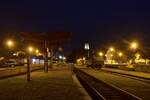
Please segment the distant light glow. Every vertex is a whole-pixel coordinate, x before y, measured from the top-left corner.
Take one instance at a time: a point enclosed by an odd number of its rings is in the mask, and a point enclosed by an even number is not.
[[[136,59],[140,59],[140,56],[142,56],[138,53],[135,54]]]
[[[118,52],[120,53],[118,54],[120,57],[124,55],[123,54],[122,52]]]
[[[9,47],[13,46],[13,41],[9,40],[8,39],[7,44]]]
[[[63,57],[63,60],[66,60],[66,57]]]
[[[38,53],[39,57],[40,56],[44,55],[42,53]]]
[[[59,51],[63,51],[63,48],[59,47],[58,49]]]
[[[108,49],[112,52],[115,50],[113,49],[115,48],[111,47]]]
[[[86,60],[85,56],[84,58],[83,56],[83,60]]]
[[[35,63],[36,61],[35,57],[34,59],[33,57],[32,62]]]
[[[89,50],[90,49],[89,44],[90,43],[85,43],[84,49],[87,50]]]
[[[131,43],[131,48],[133,49],[137,49],[138,47],[138,43],[134,42]]]
[[[14,53],[13,52],[13,56],[16,56],[18,54]]]
[[[37,48],[35,52],[38,53],[39,53],[39,50]]]
[[[103,57],[101,56],[103,56],[103,52],[99,52],[99,56]]]
[[[59,54],[59,59],[63,59],[64,58],[60,55]]]
[[[28,48],[29,52],[33,52],[33,47],[30,47]]]

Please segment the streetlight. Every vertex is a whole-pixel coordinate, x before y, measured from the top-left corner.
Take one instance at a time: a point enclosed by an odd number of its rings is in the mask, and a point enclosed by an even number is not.
[[[64,57],[61,55],[59,55],[59,59],[62,59]]]
[[[29,54],[30,53],[34,52],[33,51],[33,47],[29,46],[31,47],[28,47]]]
[[[109,49],[112,53],[115,49],[113,47],[110,47]]]
[[[10,56],[13,52],[12,47],[14,44],[15,43],[11,40],[7,40],[6,44],[9,48],[10,49],[8,53],[8,55],[10,51]]]
[[[27,56],[27,81],[30,81],[31,80],[30,69],[30,55],[33,51],[33,47],[29,46],[28,48],[28,52],[29,52]]]
[[[120,52],[118,53],[119,57],[122,57],[124,55],[122,54],[124,53]]]
[[[130,48],[135,50],[136,49],[138,48],[138,43],[137,42],[133,42],[130,44]]]
[[[113,57],[113,54],[109,55],[112,57]]]
[[[137,42],[133,42],[130,44],[130,47],[133,51],[134,53],[135,51],[138,47],[138,43]],[[132,62],[136,62],[134,60],[134,56],[133,54]]]
[[[10,39],[9,41],[8,39],[7,44],[9,47],[13,46],[13,43]]]
[[[39,50],[37,48],[35,52],[38,54],[39,52]]]
[[[103,52],[99,52],[99,56],[103,57],[101,56],[103,56]]]
[[[120,58],[119,62],[121,63],[122,61],[121,56],[122,58],[123,54],[122,52],[119,52],[118,55]]]
[[[63,62],[65,62],[66,58],[67,57],[63,57]]]

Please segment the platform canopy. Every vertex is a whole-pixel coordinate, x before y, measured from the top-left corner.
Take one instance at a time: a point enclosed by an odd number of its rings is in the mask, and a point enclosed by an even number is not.
[[[18,34],[26,40],[37,43],[42,43],[46,40],[49,44],[53,45],[58,44],[63,44],[69,42],[71,38],[72,34],[71,32],[19,32]]]

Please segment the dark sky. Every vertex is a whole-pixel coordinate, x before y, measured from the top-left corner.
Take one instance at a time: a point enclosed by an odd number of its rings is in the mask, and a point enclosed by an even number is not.
[[[90,41],[94,47],[98,47],[109,44],[114,43],[122,45],[127,45],[123,41],[125,40],[130,41],[134,39],[147,46],[150,46],[150,39],[149,41],[150,33],[150,0],[0,0],[0,33],[10,32],[29,31],[41,31],[46,32],[65,31],[74,33],[73,45],[76,47],[81,47],[86,40]]]

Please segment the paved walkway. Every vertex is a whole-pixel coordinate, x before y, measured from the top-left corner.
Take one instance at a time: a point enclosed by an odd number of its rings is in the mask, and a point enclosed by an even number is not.
[[[101,69],[108,71],[106,70],[114,72],[121,73],[134,76],[140,77],[148,79],[150,79],[150,73],[139,72],[133,71],[128,71],[122,70],[111,68],[103,68]]]
[[[64,68],[62,69],[58,69],[50,70],[49,73],[44,73],[43,71],[33,72],[31,76],[32,77],[32,81],[28,82],[26,82],[26,75],[19,76],[0,80],[0,100],[84,100],[83,97],[83,95],[79,90],[77,86],[74,82],[72,78],[71,73],[68,68]]]

